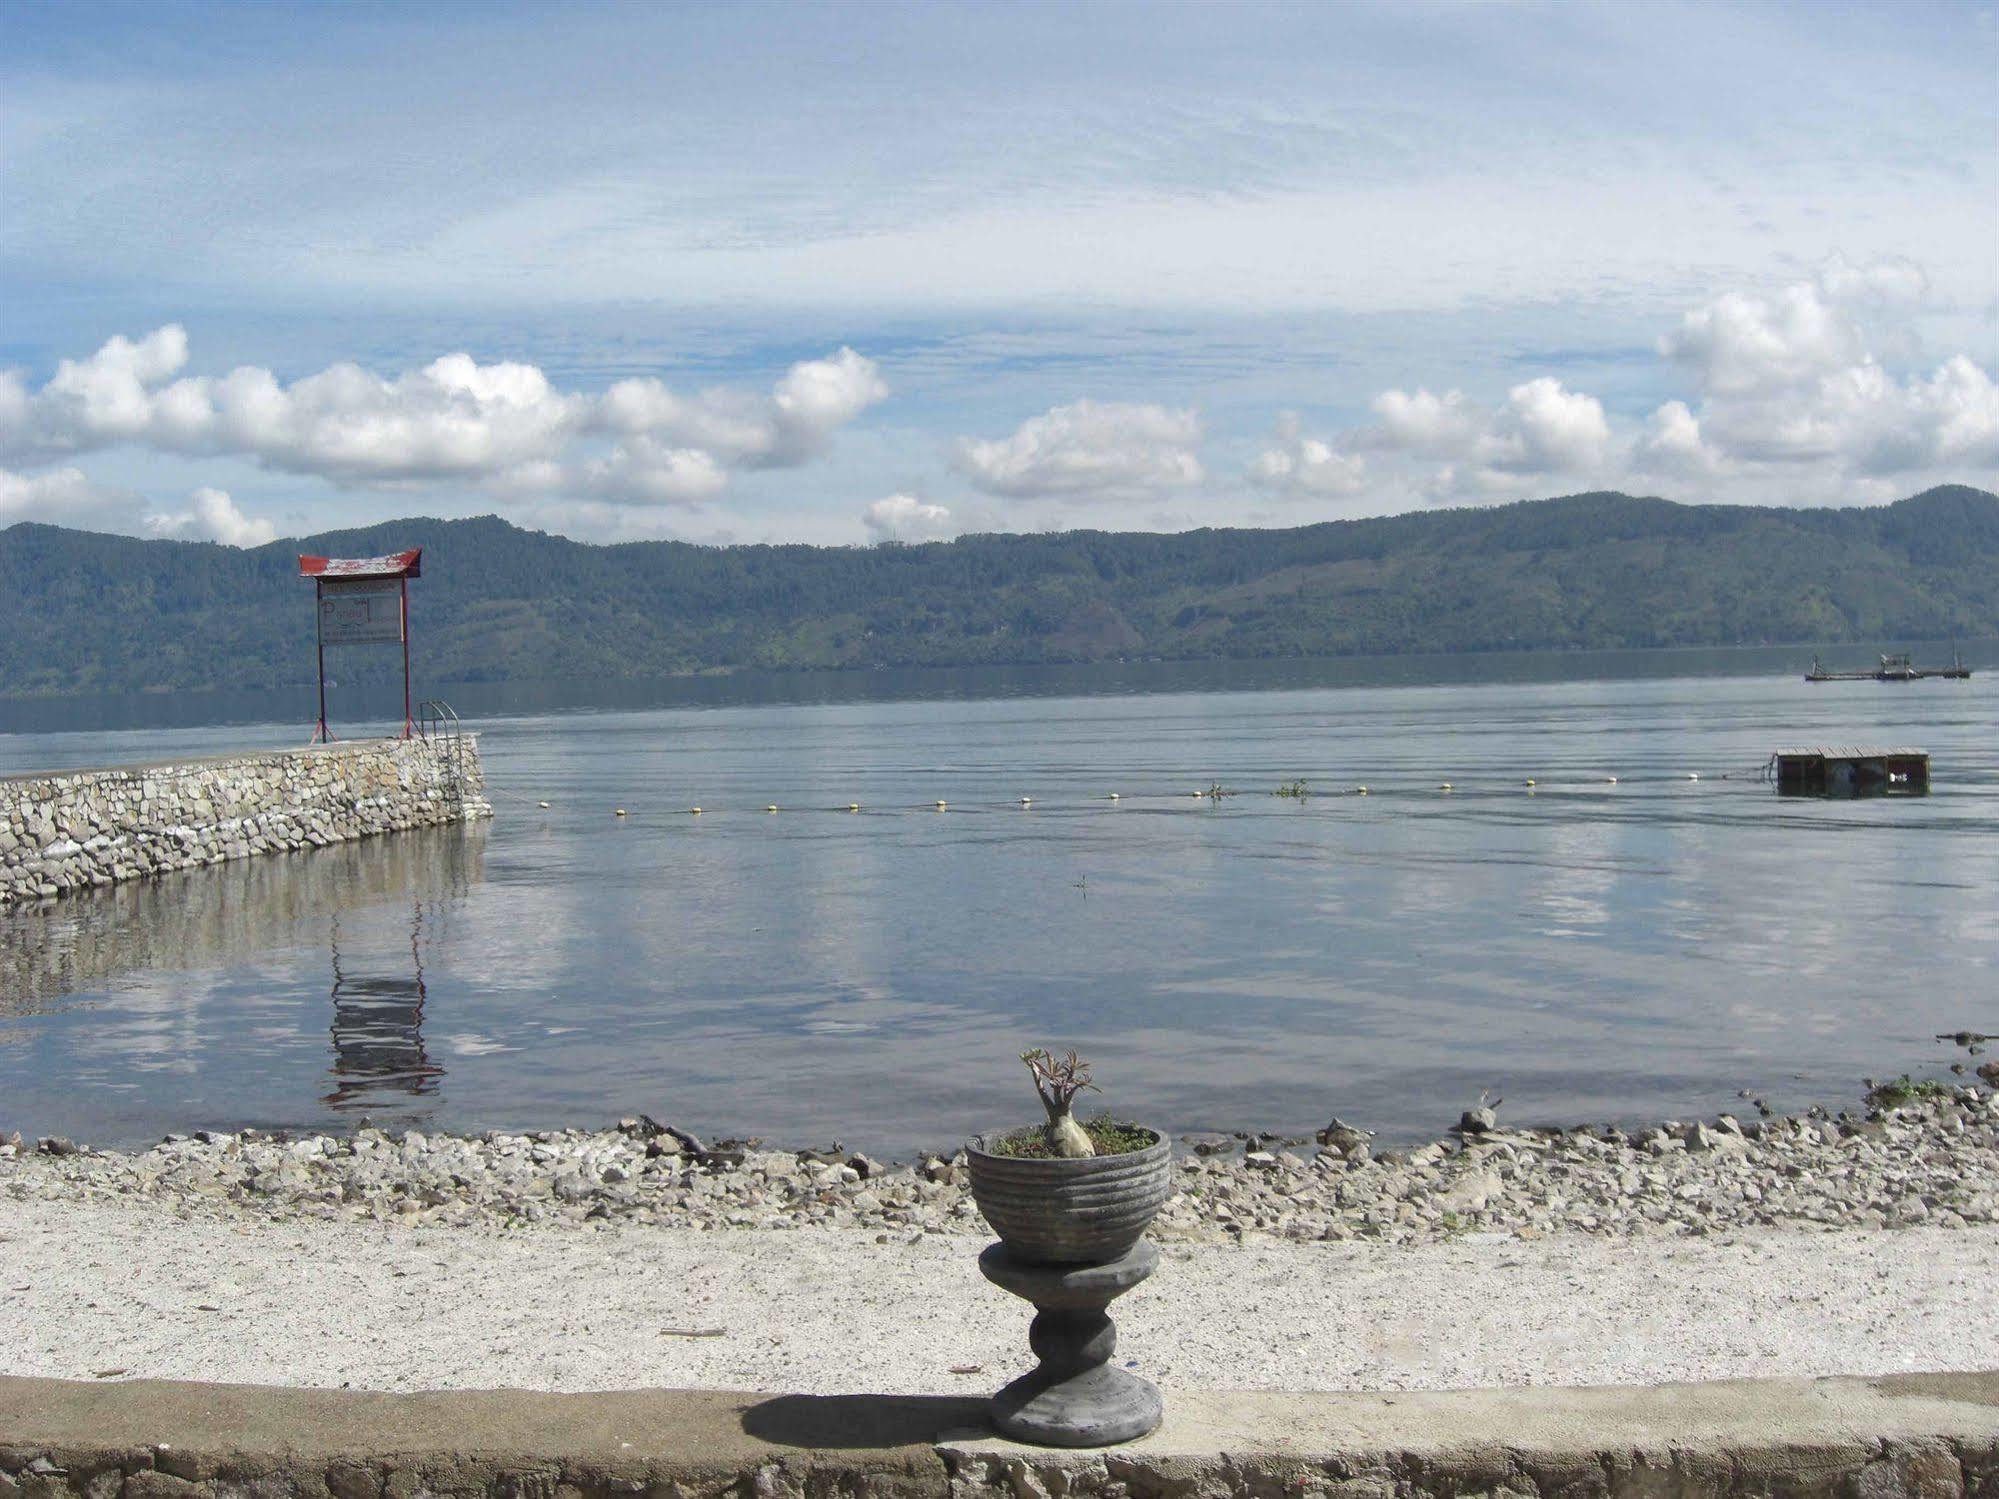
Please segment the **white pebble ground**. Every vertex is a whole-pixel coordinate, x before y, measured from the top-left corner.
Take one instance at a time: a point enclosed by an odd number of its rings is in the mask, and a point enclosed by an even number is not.
[[[979,1279],[976,1238],[930,1235],[878,1243],[873,1231],[619,1228],[515,1231],[178,1216],[154,1202],[0,1201],[0,1373],[78,1378],[144,1377],[380,1389],[709,1387],[759,1391],[922,1393],[985,1391],[1024,1368],[1026,1307]],[[1168,1245],[1159,1274],[1117,1306],[1123,1359],[1172,1388],[1309,1390],[1589,1384],[1988,1368],[1999,1312],[1999,1229],[1761,1232],[1706,1239],[1476,1236],[1430,1245],[1310,1244]]]

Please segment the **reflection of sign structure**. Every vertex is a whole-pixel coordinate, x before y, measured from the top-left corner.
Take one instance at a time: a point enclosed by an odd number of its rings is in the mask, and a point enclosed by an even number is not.
[[[420,947],[424,906],[418,902],[411,924],[410,975],[350,976],[344,971],[339,946],[339,920],[335,917],[332,936],[334,1089],[323,1101],[335,1110],[384,1106],[399,1097],[420,1098],[436,1094],[445,1069],[428,1058],[422,1035],[426,993]]]
[[[319,713],[314,742],[331,740],[326,711],[325,649],[329,645],[360,644],[401,644],[403,651],[405,698],[404,739],[412,736],[407,580],[421,576],[421,548],[373,558],[343,559],[299,555],[300,575],[316,580],[316,639],[319,685]]]

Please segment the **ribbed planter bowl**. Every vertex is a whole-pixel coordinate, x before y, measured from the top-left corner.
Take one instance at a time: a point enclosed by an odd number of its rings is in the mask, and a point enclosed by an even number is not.
[[[1028,1158],[992,1154],[986,1146],[1016,1131],[1002,1130],[976,1136],[967,1144],[971,1189],[981,1212],[1011,1253],[1023,1260],[1045,1263],[1097,1263],[1116,1259],[1133,1248],[1170,1194],[1171,1144],[1165,1133],[1145,1127],[1155,1143],[1136,1152],[1081,1158]]]

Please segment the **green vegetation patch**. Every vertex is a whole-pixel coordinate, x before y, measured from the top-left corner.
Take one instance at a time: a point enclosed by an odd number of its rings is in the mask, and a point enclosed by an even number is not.
[[[1892,1108],[1920,1099],[1947,1098],[1953,1096],[1954,1090],[1951,1085],[1937,1080],[1914,1081],[1906,1072],[1898,1078],[1875,1086],[1868,1093],[1866,1101],[1875,1108]]]
[[[1882,507],[1810,509],[1683,505],[1610,493],[1275,529],[1207,529],[1177,534],[1079,532],[966,536],[948,543],[862,547],[710,546],[664,541],[591,546],[485,519],[413,518],[250,548],[95,534],[24,522],[0,530],[0,694],[304,685],[313,681],[313,591],[296,576],[299,552],[365,557],[423,544],[426,574],[412,589],[418,667],[427,682],[646,677],[753,667],[809,669],[988,665],[1142,659],[1233,659],[1506,649],[1607,648],[1989,637],[1999,632],[1999,496],[1957,485]],[[335,670],[341,686],[393,682],[401,664],[393,652],[342,652]]]
[[[1106,1114],[1081,1122],[1083,1130],[1090,1138],[1098,1156],[1116,1155],[1138,1152],[1155,1145],[1160,1137],[1153,1131],[1128,1122],[1118,1121]],[[1049,1147],[1044,1127],[1030,1126],[1012,1132],[990,1143],[987,1148],[989,1154],[1017,1158],[1057,1158]]]

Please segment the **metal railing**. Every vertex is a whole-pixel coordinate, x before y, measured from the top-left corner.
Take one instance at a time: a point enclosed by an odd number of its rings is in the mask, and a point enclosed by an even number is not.
[[[463,759],[464,738],[460,719],[449,704],[440,699],[426,699],[418,705],[416,720],[417,736],[426,743],[439,746],[444,752],[450,791],[462,797],[464,788]]]

